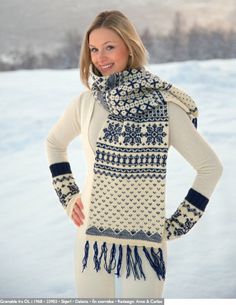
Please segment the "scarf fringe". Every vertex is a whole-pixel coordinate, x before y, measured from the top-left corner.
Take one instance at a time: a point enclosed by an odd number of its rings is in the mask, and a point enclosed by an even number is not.
[[[198,125],[198,121],[197,118],[194,118],[193,117],[192,122],[196,129],[197,129]]]
[[[107,247],[106,242],[102,243],[100,257],[99,255],[98,244],[96,240],[93,245],[94,253],[93,259],[94,263],[94,269],[98,272],[101,268],[102,257],[104,256],[104,266],[105,270],[109,273],[116,268],[115,276],[120,277],[120,273],[122,264],[123,253],[123,249],[122,245],[119,245],[119,253],[117,263],[115,258],[116,252],[116,244],[113,243],[112,247],[110,251],[109,263],[107,265],[107,254],[108,250]],[[126,278],[128,278],[132,272],[134,277],[134,280],[143,278],[146,280],[145,274],[142,266],[142,260],[138,252],[138,247],[135,245],[133,253],[131,247],[127,244],[126,261]],[[156,253],[153,247],[151,247],[150,254],[146,247],[143,247],[143,251],[151,266],[156,273],[159,280],[165,280],[165,275],[166,271],[165,264],[163,258],[163,253],[160,247]],[[84,251],[84,257],[82,261],[83,266],[82,273],[87,266],[89,251],[89,241],[86,241]]]
[[[87,266],[87,263],[89,251],[89,241],[87,241],[85,245],[85,253],[84,257],[82,261],[83,268],[82,273]]]
[[[156,254],[152,246],[151,249],[151,255],[146,248],[147,247],[143,247],[143,250],[152,268],[153,268],[157,275],[160,281],[161,278],[165,280],[165,272],[166,274],[165,266],[163,258],[162,250],[159,248]]]
[[[116,275],[118,276],[116,277],[120,277],[121,263],[122,265],[123,250],[122,245],[119,245],[119,254],[117,266],[117,270],[115,274]]]

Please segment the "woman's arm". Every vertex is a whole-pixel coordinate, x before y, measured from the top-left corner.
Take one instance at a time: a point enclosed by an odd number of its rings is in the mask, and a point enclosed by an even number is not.
[[[193,167],[197,173],[194,181],[186,196],[175,212],[165,223],[165,239],[171,240],[179,237],[188,232],[193,227],[203,214],[216,185],[222,174],[223,168],[221,162],[213,150],[196,129],[185,111],[179,106],[169,101],[169,111],[170,143]]]
[[[49,166],[52,176],[52,180],[53,186],[57,194],[62,205],[65,209],[68,215],[71,217],[74,206],[78,198],[80,198],[80,191],[73,176],[70,165],[67,155],[67,148],[70,143],[75,137],[79,135],[81,131],[80,122],[80,104],[81,96],[72,100],[65,110],[63,114],[55,124],[50,130],[45,141],[45,146],[47,158]]]

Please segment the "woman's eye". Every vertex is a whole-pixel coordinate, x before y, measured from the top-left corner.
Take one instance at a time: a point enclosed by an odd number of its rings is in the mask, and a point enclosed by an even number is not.
[[[93,53],[97,52],[99,50],[96,48],[90,48],[90,52]],[[113,46],[107,46],[106,49],[107,50],[109,51],[113,49],[115,47]]]
[[[94,53],[97,49],[95,48],[90,48],[90,52]]]

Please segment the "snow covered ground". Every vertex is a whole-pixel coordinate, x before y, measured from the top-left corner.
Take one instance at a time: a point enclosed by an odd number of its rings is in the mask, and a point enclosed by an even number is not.
[[[55,71],[49,70],[38,70],[34,71],[0,72],[0,167],[2,173],[0,177],[1,218],[0,225],[0,297],[76,297],[74,282],[73,255],[76,228],[66,215],[59,202],[53,189],[44,148],[44,141],[49,130],[63,112],[68,103],[84,89],[80,82],[78,70]],[[167,277],[164,298],[236,298],[236,197],[234,192],[235,154],[236,143],[235,139],[236,121],[236,59],[228,60],[192,61],[180,63],[172,63],[149,66],[150,70],[184,90],[196,99],[199,111],[198,129],[221,159],[224,167],[223,175],[212,196],[203,218],[189,234],[178,240],[169,242],[168,254]],[[167,193],[167,216],[173,212],[185,196],[194,179],[195,170],[171,147],[168,162]],[[70,144],[68,153],[73,172],[78,184],[83,187],[86,168],[85,160],[79,137]]]

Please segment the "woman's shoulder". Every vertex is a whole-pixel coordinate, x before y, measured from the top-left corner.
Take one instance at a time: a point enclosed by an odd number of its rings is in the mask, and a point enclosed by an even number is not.
[[[88,89],[86,89],[79,94],[79,95],[74,98],[75,103],[77,100],[77,103],[81,103],[91,101],[89,100],[93,101],[94,100],[93,98],[92,91]]]
[[[176,113],[180,115],[187,112],[185,110],[182,106],[177,100],[170,100],[168,101],[167,101],[170,114],[174,114]]]
[[[94,103],[94,98],[91,90],[88,89],[83,91],[78,95],[73,97],[71,103],[72,107],[73,107],[81,112],[82,111],[86,111],[84,110],[88,109],[88,105],[91,105],[91,107]]]
[[[72,106],[75,112],[77,117],[79,120],[81,125],[83,125],[91,115],[93,111],[94,107],[95,100],[93,96],[92,91],[88,89],[82,91],[79,95],[75,96],[72,103],[74,105]]]
[[[166,100],[168,107],[168,115],[170,120],[173,121],[183,122],[184,120],[189,121],[188,112],[189,114],[189,109],[181,102],[177,98],[172,95],[169,95]]]
[[[94,95],[92,95],[92,91],[90,89],[86,89],[80,93],[80,97],[85,98],[90,98]]]

